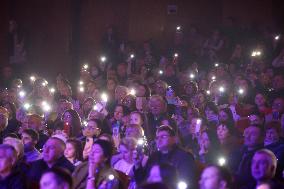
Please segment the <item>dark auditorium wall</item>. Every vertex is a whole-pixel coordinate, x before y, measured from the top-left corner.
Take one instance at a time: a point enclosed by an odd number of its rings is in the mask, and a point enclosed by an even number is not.
[[[7,60],[6,51],[4,43],[7,30],[9,17],[14,17],[22,25],[29,35],[29,43],[30,61],[34,68],[44,70],[44,75],[54,74],[58,71],[68,71],[71,75],[72,68],[76,68],[75,62],[94,61],[103,52],[100,52],[100,44],[101,38],[108,25],[114,25],[117,29],[122,39],[128,38],[132,41],[143,41],[150,38],[154,38],[161,46],[165,46],[165,39],[171,39],[175,28],[176,24],[186,25],[198,23],[202,29],[214,27],[218,27],[224,20],[227,16],[233,16],[242,23],[248,24],[253,21],[260,22],[267,24],[273,24],[273,5],[270,0],[177,0],[23,0],[1,0],[0,14],[1,18],[0,27],[0,60],[2,65]],[[172,15],[167,14],[167,5],[177,5],[177,13]]]

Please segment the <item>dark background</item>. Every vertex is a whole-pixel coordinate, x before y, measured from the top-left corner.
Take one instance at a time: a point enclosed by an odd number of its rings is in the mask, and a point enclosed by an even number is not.
[[[120,38],[140,42],[152,38],[161,47],[165,45],[165,41],[170,40],[177,24],[183,25],[185,29],[191,24],[196,24],[203,30],[220,26],[226,22],[226,18],[231,17],[235,18],[240,25],[259,24],[283,31],[284,27],[284,11],[282,0],[0,0],[0,64],[6,64],[8,59],[6,41],[9,19],[14,18],[18,23],[28,34],[29,52],[29,61],[33,68],[41,70],[45,74],[53,74],[53,76],[59,71],[64,71],[70,75],[72,74],[72,67],[85,61],[93,61],[101,54],[100,49],[100,44],[101,38],[106,29],[110,25],[114,25],[119,33]],[[167,5],[177,5],[177,14],[167,15]]]

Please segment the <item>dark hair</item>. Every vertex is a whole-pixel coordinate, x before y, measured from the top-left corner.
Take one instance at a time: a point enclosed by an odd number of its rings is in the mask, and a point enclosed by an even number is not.
[[[144,184],[139,187],[139,189],[170,189],[166,184],[162,183],[146,183],[148,184]]]
[[[115,108],[118,107],[122,107],[123,111],[123,115],[128,115],[130,112],[129,108],[126,106],[119,104],[118,103],[115,107]]]
[[[45,171],[44,174],[49,173],[51,173],[55,175],[54,179],[55,179],[57,184],[60,185],[64,183],[68,184],[69,188],[73,188],[73,180],[71,174],[65,169],[58,167],[54,167],[52,168],[51,168]]]
[[[231,112],[230,108],[223,108],[219,110],[219,112],[223,111],[224,112],[227,114],[228,118],[224,124],[228,125],[230,127],[234,127],[234,121],[232,111]]]
[[[6,101],[1,101],[1,102],[0,106],[7,107],[5,106],[9,106],[9,108],[10,108],[12,112],[9,112],[9,117],[16,118],[16,105],[13,103]]]
[[[205,106],[205,111],[207,108],[211,110],[216,114],[218,114],[218,108],[216,104],[214,102],[210,101],[208,102],[207,102]]]
[[[89,119],[88,122],[90,122],[91,121],[96,123],[98,129],[99,128],[101,131],[103,128],[103,124],[101,120],[99,119]]]
[[[209,165],[205,168],[212,167],[213,167],[217,169],[218,171],[218,176],[220,177],[219,180],[223,180],[226,181],[227,185],[227,188],[231,188],[232,186],[232,178],[231,174],[228,169],[222,166],[214,165]]]
[[[71,138],[67,140],[66,143],[66,144],[68,143],[72,144],[75,149],[75,160],[77,160],[82,161],[83,159],[83,149],[81,141],[78,140],[73,138]]]
[[[149,87],[145,84],[139,83],[139,86],[143,86],[145,89],[145,97],[150,97],[151,95],[151,91]]]
[[[169,133],[171,137],[172,136],[176,136],[176,132],[174,130],[171,126],[163,125],[162,125],[158,127],[156,132],[159,133],[157,132],[165,131]]]
[[[33,129],[27,128],[29,129],[25,129],[22,133],[26,133],[27,134],[31,137],[33,141],[39,141],[39,135],[37,131]]]
[[[79,135],[81,131],[81,119],[78,113],[76,113],[78,112],[72,109],[68,109],[70,110],[67,110],[63,113],[62,118],[63,120],[63,116],[68,112],[72,117],[70,135],[69,133],[69,137],[75,137]]]
[[[109,166],[110,165],[110,161],[113,154],[113,148],[112,144],[108,141],[100,139],[97,140],[93,142],[95,143],[93,145],[97,144],[98,145],[102,148],[104,156],[107,160],[106,162]]]

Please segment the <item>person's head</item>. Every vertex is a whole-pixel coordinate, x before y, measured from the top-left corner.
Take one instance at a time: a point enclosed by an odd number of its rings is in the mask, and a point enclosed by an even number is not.
[[[279,90],[284,88],[284,78],[283,74],[277,74],[275,75],[274,75],[272,83],[272,85],[275,90]]]
[[[284,112],[284,98],[282,97],[278,97],[274,99],[272,105],[272,112],[279,112],[280,114]]]
[[[255,125],[251,125],[245,129],[244,132],[244,145],[249,148],[254,148],[259,145],[262,144],[263,140],[263,133],[261,128]]]
[[[125,106],[121,105],[116,105],[115,110],[114,108],[114,112],[113,116],[114,114],[114,119],[118,121],[121,121],[123,117],[124,116],[128,114],[129,113],[129,109]]]
[[[100,132],[101,134],[102,122],[98,119],[90,119],[89,121],[88,119],[87,125],[88,126],[84,127],[83,134],[84,136],[89,137],[99,136]]]
[[[0,144],[0,174],[1,176],[4,175],[8,176],[12,170],[12,169],[15,165],[17,161],[17,153],[13,146],[6,144]]]
[[[130,114],[130,122],[128,123],[132,124],[136,124],[141,126],[143,123],[143,118],[141,113],[136,111],[132,112]]]
[[[261,93],[257,93],[255,97],[255,100],[254,101],[256,105],[260,107],[261,106],[265,106],[267,102],[266,99],[265,95]]]
[[[68,123],[71,126],[70,133],[66,133],[69,135],[67,136],[73,137],[77,136],[81,131],[81,119],[78,113],[76,113],[78,112],[72,109],[68,109],[70,110],[67,110],[63,113],[62,118],[61,118],[64,123]]]
[[[13,103],[6,101],[2,101],[1,104],[1,106],[7,109],[9,116],[9,120],[13,118],[16,118],[16,105]]]
[[[76,139],[68,139],[66,142],[66,147],[64,153],[65,157],[68,159],[73,159],[75,161],[79,161],[77,160],[81,161],[83,159],[82,154],[83,156],[83,150],[81,141],[80,141]]]
[[[156,132],[156,146],[159,151],[163,152],[167,152],[173,147],[176,142],[176,134],[174,130],[171,126],[167,126],[163,125],[159,127]]]
[[[159,80],[155,83],[154,88],[155,86],[154,90],[155,94],[162,96],[165,96],[167,88],[167,83],[161,80]]]
[[[219,114],[218,118],[219,116],[219,120],[221,123],[232,124],[233,124],[234,120],[233,119],[233,115],[231,110],[229,109],[231,108],[224,108],[220,110],[219,109]]]
[[[59,116],[63,116],[62,115],[66,110],[73,109],[73,104],[70,102],[64,99],[60,99],[57,105],[57,112]]]
[[[123,63],[121,63],[117,65],[117,73],[118,77],[126,77],[127,65]]]
[[[233,132],[233,128],[230,126],[225,124],[221,124],[217,126],[217,136],[220,142],[223,141],[227,139],[234,134]]]
[[[91,97],[89,97],[85,99],[82,105],[82,107],[81,107],[84,112],[89,113],[90,111],[93,107],[95,104],[95,100]]]
[[[144,132],[142,127],[139,125],[135,124],[131,124],[127,126],[126,129],[125,133],[125,137],[132,137],[136,139],[142,138],[144,136]]]
[[[3,143],[3,144],[7,144],[13,146],[17,153],[17,157],[18,159],[23,157],[24,155],[24,146],[21,140],[20,139],[8,136],[4,138]]]
[[[255,153],[252,159],[251,168],[251,172],[254,179],[258,182],[267,181],[271,179],[275,176],[277,164],[277,159],[273,152],[267,149],[261,149]]]
[[[218,109],[217,105],[213,102],[209,101],[211,102],[207,102],[205,106],[205,114],[207,118],[208,118],[214,115],[218,115]]]
[[[0,107],[0,132],[4,130],[8,125],[9,114],[7,109],[1,106]]]
[[[97,166],[106,165],[110,165],[110,160],[112,156],[113,152],[113,147],[111,143],[105,140],[99,139],[95,141],[92,147],[91,151],[89,155],[89,160],[88,158],[89,163],[99,165]]]
[[[123,99],[127,96],[128,92],[128,88],[124,86],[118,85],[115,89],[115,100],[120,103],[121,103]]]
[[[212,165],[205,168],[202,173],[199,182],[200,189],[223,189],[230,188],[231,183],[232,181],[230,173],[223,167],[218,166],[214,165]]]
[[[110,92],[114,92],[117,84],[117,80],[114,78],[108,78],[107,81],[107,90]]]
[[[42,128],[42,121],[43,121],[42,117],[36,114],[31,114],[33,115],[28,115],[27,122],[27,128],[33,129],[37,131],[40,131]]]
[[[269,122],[265,127],[266,128],[265,133],[264,145],[266,146],[272,144],[279,142],[281,133],[281,126],[279,122],[277,121],[271,121],[273,122]]]
[[[165,163],[157,163],[159,164],[154,164],[151,168],[147,179],[147,183],[164,183],[170,188],[175,188],[177,184],[177,177],[178,177],[176,168],[172,165]]]
[[[57,162],[56,161],[64,155],[64,151],[66,147],[65,143],[60,139],[55,137],[52,137],[48,139],[44,145],[43,148],[42,156],[44,161],[49,165],[52,165]]]
[[[257,113],[252,113],[254,114],[250,114],[248,117],[250,122],[250,125],[255,125],[262,126],[264,121],[264,119],[261,115]]]
[[[50,169],[49,169],[46,171],[44,173],[41,177],[40,182],[40,189],[72,189],[73,184],[73,180],[71,175],[65,170],[61,168],[55,167]]]
[[[199,117],[199,110],[197,108],[190,106],[187,108],[187,120],[191,122],[193,118],[198,117]]]
[[[136,148],[137,144],[137,140],[133,138],[130,137],[126,137],[124,138],[120,141],[119,148],[119,152],[121,156],[125,161],[129,163],[133,163],[133,153]]]
[[[185,94],[189,96],[191,96],[195,95],[198,89],[198,86],[196,82],[190,81],[186,83],[185,82],[184,88]]]
[[[157,95],[154,95],[150,97],[149,104],[150,111],[153,115],[157,116],[165,112],[167,107],[166,103],[162,97]]]
[[[196,117],[192,118],[192,119],[188,128],[189,133],[193,135],[195,135],[197,131],[200,132],[197,130],[202,130],[201,129],[204,124],[203,122],[204,122],[201,118],[197,117]],[[199,129],[198,128],[199,126]]]
[[[35,147],[39,140],[39,135],[37,131],[33,129],[27,129],[23,130],[23,131],[21,135],[21,139],[24,145],[24,148],[25,152],[28,151],[33,150]]]
[[[137,87],[136,88],[136,96],[139,97],[149,97],[151,93],[149,87],[147,85],[139,83]]]

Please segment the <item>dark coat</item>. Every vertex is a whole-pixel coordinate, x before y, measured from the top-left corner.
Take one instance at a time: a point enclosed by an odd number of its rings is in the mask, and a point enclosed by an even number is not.
[[[187,152],[179,147],[178,146],[174,146],[171,151],[167,154],[163,154],[159,151],[156,152],[152,154],[149,158],[145,167],[143,168],[141,167],[135,170],[134,171],[134,176],[137,183],[142,183],[146,178],[151,168],[154,164],[161,163],[167,163],[173,165],[177,170],[180,179],[192,184],[192,186],[194,186],[198,183],[195,183],[197,179],[197,167],[192,154]]]
[[[18,170],[13,170],[11,174],[9,176],[2,180],[0,178],[0,189],[27,189],[27,183],[24,175]]]

